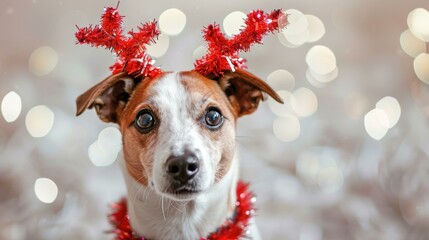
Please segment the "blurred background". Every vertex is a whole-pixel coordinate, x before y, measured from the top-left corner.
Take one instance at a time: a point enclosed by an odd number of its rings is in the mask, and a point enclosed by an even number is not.
[[[429,239],[429,127],[429,57],[427,49],[429,38],[429,2],[425,0],[400,1],[380,0],[343,1],[339,0],[311,1],[296,0],[174,1],[123,0],[118,10],[125,16],[124,27],[129,30],[150,19],[157,18],[163,33],[156,45],[150,47],[149,52],[157,60],[156,64],[166,70],[192,70],[194,60],[205,52],[201,28],[216,21],[229,36],[238,32],[245,14],[254,9],[272,10],[280,7],[290,14],[290,26],[283,32],[266,37],[263,45],[253,47],[251,52],[241,55],[247,58],[250,71],[268,81],[287,102],[283,106],[269,100],[263,103],[255,114],[240,119],[238,123],[238,148],[241,158],[241,178],[250,182],[258,197],[258,216],[256,220],[264,239],[334,240],[339,239],[365,239],[414,240]],[[117,1],[51,0],[1,0],[0,5],[0,99],[1,103],[0,132],[0,239],[14,240],[29,239],[112,239],[103,232],[109,228],[106,217],[110,204],[125,194],[125,188],[116,158],[121,146],[121,136],[115,125],[102,124],[92,110],[79,117],[75,117],[75,98],[110,74],[108,67],[115,62],[115,56],[107,50],[75,45],[76,24],[81,27],[97,24],[105,6],[116,6]]]

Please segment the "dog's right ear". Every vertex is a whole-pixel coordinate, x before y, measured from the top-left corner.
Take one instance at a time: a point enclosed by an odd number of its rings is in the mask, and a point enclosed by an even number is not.
[[[77,110],[76,115],[78,116],[84,112],[87,108],[91,109],[93,106],[95,109],[97,114],[102,121],[107,122],[117,122],[118,118],[125,106],[130,96],[136,85],[136,81],[131,77],[122,71],[121,73],[110,76],[87,91],[76,99]]]

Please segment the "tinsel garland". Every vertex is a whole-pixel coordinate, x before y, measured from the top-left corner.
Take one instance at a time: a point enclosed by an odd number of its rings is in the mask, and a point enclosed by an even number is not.
[[[265,13],[261,10],[255,10],[249,13],[245,21],[245,26],[239,34],[235,35],[231,38],[227,39],[220,29],[219,25],[215,23],[210,25],[203,29],[204,39],[207,43],[208,53],[200,59],[196,60],[194,64],[196,71],[206,76],[220,76],[226,71],[235,71],[235,68],[246,68],[246,59],[239,57],[238,53],[249,51],[251,46],[256,43],[261,44],[264,36],[275,31],[286,27],[288,23],[287,18],[288,16],[282,13],[280,9],[272,11],[271,13]]]
[[[238,182],[236,190],[237,201],[236,202],[236,211],[234,217],[228,220],[215,232],[211,233],[206,237],[201,237],[200,240],[232,240],[246,237],[246,230],[249,224],[249,221],[255,212],[253,204],[254,200],[254,195],[248,190],[248,185],[242,182]],[[112,207],[113,211],[109,216],[109,220],[113,228],[110,232],[111,233],[115,234],[115,240],[143,240],[146,238],[136,236],[131,227],[129,221],[129,216],[127,213],[127,206],[126,199],[123,199],[116,203]]]
[[[88,44],[94,47],[103,47],[116,53],[117,59],[115,63],[110,68],[113,74],[114,74],[124,71],[137,78],[144,77],[155,77],[161,73],[160,69],[153,66],[154,61],[146,52],[145,44],[155,43],[155,38],[157,38],[160,33],[155,20],[147,22],[138,27],[136,32],[132,30],[127,33],[131,36],[129,37],[124,36],[122,26],[123,15],[122,17],[117,10],[118,6],[115,8],[111,7],[105,8],[101,18],[100,24],[82,28],[76,27],[79,29],[75,34],[78,44]]]

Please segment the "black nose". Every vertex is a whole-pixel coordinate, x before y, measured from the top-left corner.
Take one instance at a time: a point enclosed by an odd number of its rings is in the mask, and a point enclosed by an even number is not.
[[[199,161],[197,157],[193,154],[191,153],[185,153],[184,155],[178,156],[172,156],[167,159],[166,166],[167,173],[175,180],[179,181],[182,185],[183,184],[187,182],[195,176],[199,170]]]

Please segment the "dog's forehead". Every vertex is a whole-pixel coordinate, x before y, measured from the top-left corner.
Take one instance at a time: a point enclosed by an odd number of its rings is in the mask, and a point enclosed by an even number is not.
[[[220,108],[229,108],[227,99],[223,92],[216,81],[207,78],[193,71],[189,71],[187,72],[171,72],[165,73],[161,76],[155,79],[146,79],[137,86],[124,112],[124,117],[127,122],[131,121],[139,110],[149,105],[157,108],[161,111],[165,111],[175,106],[182,108],[183,110],[195,108],[196,111],[203,101],[207,100],[218,103]]]
[[[162,107],[163,106],[169,106],[177,104],[184,104],[190,94],[198,94],[198,92],[188,92],[181,78],[180,73],[175,72],[171,73],[167,73],[158,79],[156,81],[153,86],[150,90],[150,97],[149,101],[154,105]]]
[[[226,99],[217,82],[202,76],[195,72],[192,71],[188,72],[172,72],[166,73],[149,84],[145,83],[141,84],[136,90],[134,98],[138,98],[138,102],[146,102],[157,107],[186,104],[195,104],[195,102],[204,100],[205,99],[209,99],[212,101],[221,102]]]
[[[218,95],[223,93],[219,89],[216,83],[212,80],[206,78],[193,72],[175,72],[165,74],[159,79],[155,83],[152,88],[150,96],[151,100],[157,104],[164,102],[168,105],[174,104],[175,100],[179,104],[183,104],[186,102],[190,102],[198,100],[202,98],[218,98]]]

